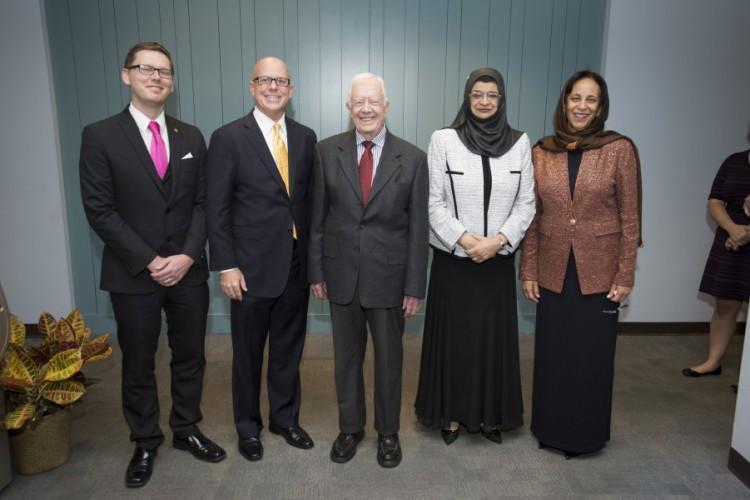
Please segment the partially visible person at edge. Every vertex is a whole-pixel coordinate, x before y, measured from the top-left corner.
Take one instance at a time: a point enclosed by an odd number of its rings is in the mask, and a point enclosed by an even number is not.
[[[522,403],[519,358],[515,265],[515,253],[535,213],[534,181],[529,138],[526,134],[511,128],[506,117],[507,103],[502,75],[494,68],[478,68],[467,77],[463,102],[451,127],[433,132],[428,153],[430,180],[429,210],[433,256],[429,286],[418,389],[415,407],[419,422],[434,429],[440,429],[446,445],[458,439],[460,424],[469,432],[479,432],[490,441],[502,443],[501,431],[522,426]]]
[[[600,450],[609,441],[617,321],[620,307],[633,288],[637,248],[640,241],[640,168],[637,150],[631,140],[616,132],[603,129],[610,109],[606,81],[596,72],[584,70],[576,73],[566,82],[554,114],[554,135],[542,138],[532,150],[537,194],[537,213],[524,242],[520,271],[524,295],[537,305],[531,430],[539,441],[539,446],[562,450],[567,458]]]
[[[714,180],[709,196],[708,207],[709,213],[718,226],[715,235],[714,241],[709,253],[699,290],[716,298],[714,310],[710,323],[708,353],[706,360],[698,365],[683,369],[682,374],[688,377],[698,377],[722,374],[721,362],[736,328],[737,318],[742,308],[743,302],[747,302],[750,295],[750,245],[746,244],[750,241],[750,151],[745,150],[731,155],[722,164]]]

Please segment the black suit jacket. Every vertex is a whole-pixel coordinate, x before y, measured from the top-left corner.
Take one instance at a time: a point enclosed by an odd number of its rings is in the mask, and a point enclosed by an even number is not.
[[[383,308],[400,306],[405,295],[421,298],[425,296],[428,249],[428,171],[425,153],[413,145],[387,132],[383,149],[366,206],[362,203],[354,130],[322,140],[316,147],[315,177],[313,195],[314,200],[311,228],[311,243],[308,275],[311,283],[326,281],[328,298],[336,304],[349,304],[358,286],[360,305],[369,308]]]
[[[290,194],[288,194],[270,150],[254,117],[251,113],[216,130],[210,140],[207,163],[207,221],[211,270],[218,271],[238,267],[243,271],[249,295],[260,297],[279,297],[287,285],[292,255],[292,227],[296,225],[298,249],[303,275],[305,277],[309,229],[310,207],[309,194],[316,136],[312,130],[286,117],[290,184]]]
[[[160,285],[151,278],[147,266],[157,255],[166,256],[183,253],[193,258],[194,264],[183,278],[182,283],[197,284],[207,281],[208,273],[204,250],[206,239],[204,204],[205,198],[205,142],[199,129],[168,116],[165,117],[169,137],[170,159],[169,165],[170,187],[168,191],[159,177],[135,122],[127,108],[122,113],[85,127],[83,131],[79,166],[81,191],[85,212],[90,225],[104,242],[100,287],[104,290],[121,293],[147,293],[158,289]]]

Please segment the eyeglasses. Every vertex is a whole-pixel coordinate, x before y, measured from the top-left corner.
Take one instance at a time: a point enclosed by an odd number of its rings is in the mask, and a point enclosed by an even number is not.
[[[143,74],[145,76],[149,76],[153,75],[155,71],[158,72],[159,76],[166,79],[170,79],[174,76],[174,71],[169,68],[157,68],[150,65],[140,64],[128,66],[127,65],[126,69],[138,69],[139,73]]]
[[[480,101],[485,97],[491,101],[498,101],[500,97],[500,94],[495,92],[489,92],[485,93],[477,91],[473,91],[469,93],[471,100]]]
[[[265,87],[270,86],[272,82],[276,83],[277,87],[286,87],[290,86],[291,82],[291,78],[282,77],[278,77],[260,76],[253,79],[252,81],[256,83],[260,87]]]

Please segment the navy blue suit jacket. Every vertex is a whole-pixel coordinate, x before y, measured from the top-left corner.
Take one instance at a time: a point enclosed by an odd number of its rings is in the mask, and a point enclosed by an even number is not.
[[[207,158],[207,221],[211,270],[218,271],[239,267],[244,274],[250,296],[273,298],[280,296],[286,287],[292,256],[292,227],[296,227],[302,276],[306,276],[307,253],[310,221],[310,188],[316,139],[314,131],[286,117],[290,186],[288,194],[270,150],[254,117],[251,113],[218,129],[211,136]]]

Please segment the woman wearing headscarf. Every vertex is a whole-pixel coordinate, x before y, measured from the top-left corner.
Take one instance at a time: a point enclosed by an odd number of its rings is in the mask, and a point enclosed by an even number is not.
[[[430,238],[433,256],[427,302],[416,410],[419,421],[432,429],[441,429],[444,441],[450,445],[459,435],[459,423],[470,432],[481,432],[486,438],[499,444],[502,440],[501,432],[522,426],[522,403],[520,381],[514,255],[534,215],[534,185],[529,140],[527,134],[512,129],[507,120],[504,82],[500,72],[491,68],[479,68],[471,73],[466,82],[463,102],[451,126],[433,133],[428,151],[430,186],[429,204]]]
[[[553,123],[555,134],[539,141],[532,150],[537,196],[537,213],[524,242],[520,271],[524,295],[537,304],[531,429],[541,446],[562,450],[567,458],[601,449],[609,439],[616,332],[620,304],[627,298],[633,286],[636,254],[640,239],[640,178],[637,151],[630,139],[613,131],[604,130],[609,108],[607,84],[597,72],[585,70],[576,73],[566,82],[555,111]]]

